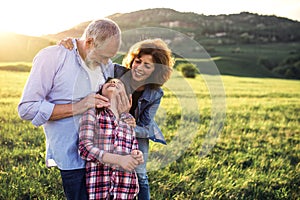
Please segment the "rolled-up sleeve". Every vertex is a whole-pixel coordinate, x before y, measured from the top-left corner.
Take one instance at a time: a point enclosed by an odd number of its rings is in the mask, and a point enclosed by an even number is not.
[[[46,101],[39,101],[37,102],[24,102],[19,104],[18,109],[19,115],[22,119],[27,120],[31,120],[32,124],[36,126],[38,126],[42,125],[48,121],[51,116],[52,113],[54,108],[54,104],[51,103]]]
[[[54,108],[54,104],[51,103],[46,101],[43,101],[39,107],[39,111],[38,112],[34,117],[32,121],[32,124],[36,126],[39,126],[47,122],[51,116],[52,113]]]

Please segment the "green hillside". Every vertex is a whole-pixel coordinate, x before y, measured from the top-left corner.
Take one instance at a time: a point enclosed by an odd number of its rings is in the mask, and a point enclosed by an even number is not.
[[[284,18],[273,16],[260,15],[253,13],[243,12],[239,14],[208,16],[191,13],[179,12],[171,9],[161,8],[159,9],[150,9],[127,13],[117,13],[107,17],[114,20],[119,24],[123,32],[127,32],[138,28],[149,27],[163,28],[181,33],[202,46],[214,60],[221,74],[240,76],[259,77],[274,77],[300,79],[300,22]],[[31,61],[38,50],[44,47],[55,43],[59,40],[68,37],[80,37],[90,21],[83,22],[72,28],[56,34],[47,35],[42,38],[17,35],[0,35],[0,62]],[[165,41],[174,41],[178,38],[168,35],[160,35]],[[124,44],[129,40],[137,38],[135,34],[124,39]],[[195,58],[196,51],[190,50],[191,53],[189,58]],[[187,45],[183,43],[182,46]]]
[[[243,12],[239,14],[208,16],[193,13],[179,12],[171,9],[163,8],[159,8],[155,9],[149,9],[137,11],[129,13],[118,13],[107,17],[117,22],[123,31],[144,27],[154,27],[169,28],[184,33],[203,45],[233,44],[248,43],[262,43],[285,42],[291,42],[300,41],[300,23],[286,18],[272,16],[260,15],[253,13]],[[60,39],[70,35],[77,37],[81,36],[82,31],[90,21],[80,24],[72,29],[56,34],[47,36],[56,39]]]

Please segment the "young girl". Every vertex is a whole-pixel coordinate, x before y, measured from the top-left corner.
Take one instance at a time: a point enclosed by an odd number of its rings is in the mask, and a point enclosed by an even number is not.
[[[89,199],[96,199],[94,200],[106,199],[127,200],[134,199],[138,192],[139,188],[136,172],[134,170],[139,164],[143,163],[143,156],[142,152],[138,150],[138,144],[135,135],[134,128],[125,122],[124,119],[133,117],[128,113],[118,114],[118,108],[116,95],[121,92],[125,93],[125,88],[123,83],[118,79],[109,79],[102,87],[98,93],[106,97],[110,100],[110,106],[106,108],[88,110],[82,117],[80,121],[79,140],[79,149],[81,157],[86,160],[86,182]]]

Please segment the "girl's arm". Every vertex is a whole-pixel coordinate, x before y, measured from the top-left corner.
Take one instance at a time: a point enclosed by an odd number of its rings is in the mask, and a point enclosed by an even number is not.
[[[93,162],[102,161],[102,158],[104,151],[99,149],[94,143],[94,135],[96,131],[96,110],[94,109],[89,109],[88,111],[84,113],[79,122],[79,152],[82,159]]]
[[[103,155],[102,159],[104,163],[108,163],[113,165],[117,165],[121,166],[124,170],[128,171],[132,171],[133,170],[139,165],[139,161],[134,158],[133,156],[129,155],[122,155],[114,154],[106,152]]]

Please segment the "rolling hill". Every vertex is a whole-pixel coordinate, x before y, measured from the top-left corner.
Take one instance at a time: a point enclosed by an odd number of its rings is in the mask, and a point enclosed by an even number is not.
[[[179,12],[171,9],[163,8],[136,11],[129,13],[116,13],[107,17],[118,23],[123,32],[143,27],[154,27],[170,29],[181,33],[202,45],[211,57],[219,57],[215,61],[221,74],[241,76],[262,77],[289,77],[286,75],[292,73],[293,77],[300,77],[300,67],[298,58],[294,59],[295,55],[300,55],[300,22],[295,21],[285,18],[273,16],[260,15],[253,13],[243,12],[239,14],[207,16],[188,12]],[[80,37],[90,21],[83,22],[72,28],[56,34],[46,35],[40,38],[17,35],[6,36],[0,35],[0,61],[31,61],[38,50],[46,46],[54,44],[59,40],[68,37]],[[172,41],[175,38],[164,34],[163,39]],[[285,60],[294,60],[292,65]]]
[[[300,23],[286,18],[254,14],[255,13],[244,12],[237,14],[225,15],[207,16],[194,13],[179,12],[171,9],[163,8],[136,11],[129,13],[118,13],[107,17],[117,22],[122,30],[123,31],[143,27],[154,27],[169,28],[184,33],[203,45],[214,44],[214,45],[221,44],[256,43],[285,42],[291,42],[300,41]],[[84,22],[73,28],[60,33],[46,36],[48,38],[58,40],[67,36],[80,37],[84,29],[90,21]]]
[[[45,47],[51,45],[55,44],[55,42],[48,40],[50,39],[38,37],[34,37],[23,35],[12,33],[3,33],[5,34],[0,34],[0,62],[14,62],[23,61],[27,62],[32,61],[32,60],[34,56],[40,49]]]

